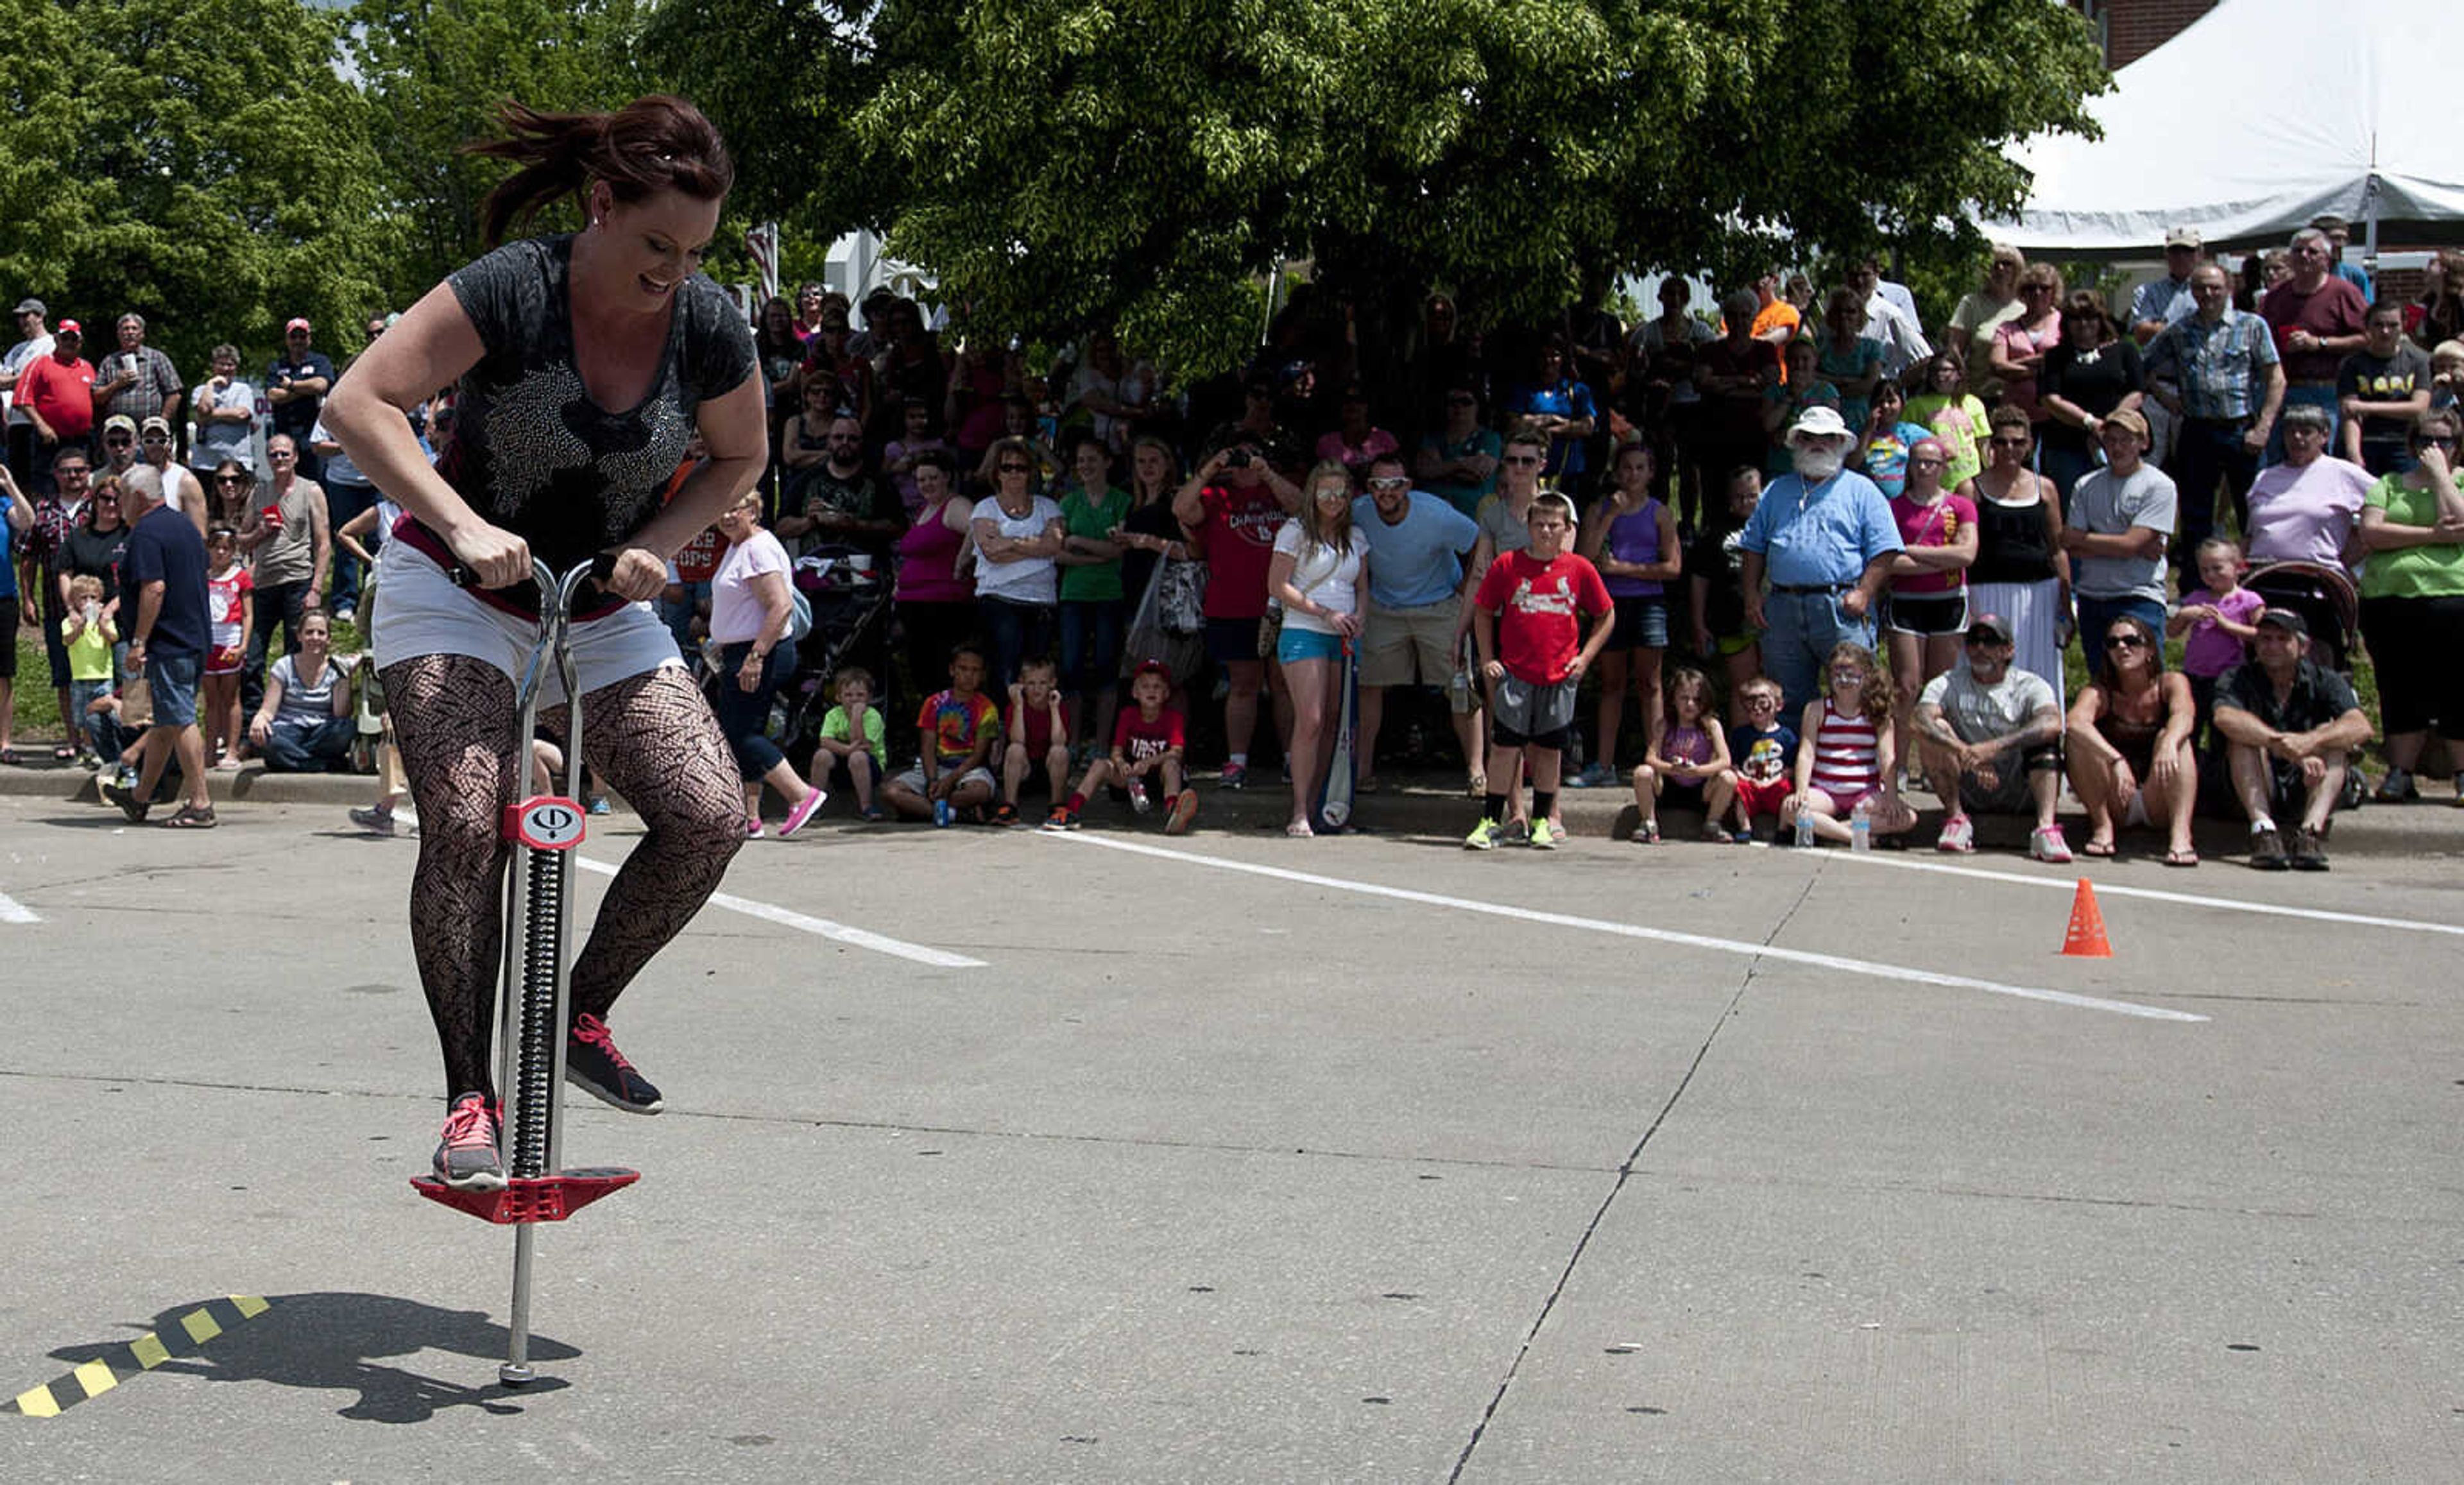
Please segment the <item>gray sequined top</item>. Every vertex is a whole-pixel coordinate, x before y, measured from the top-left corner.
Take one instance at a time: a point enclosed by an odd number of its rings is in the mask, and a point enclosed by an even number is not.
[[[683,462],[699,403],[734,390],[757,366],[752,328],[722,289],[698,273],[677,285],[666,349],[649,392],[635,408],[612,412],[594,404],[575,366],[568,285],[573,236],[566,234],[508,243],[452,274],[448,281],[485,347],[481,360],[460,378],[451,436],[436,468],[477,514],[528,542],[534,554],[561,572],[632,536],[656,516],[669,484]]]

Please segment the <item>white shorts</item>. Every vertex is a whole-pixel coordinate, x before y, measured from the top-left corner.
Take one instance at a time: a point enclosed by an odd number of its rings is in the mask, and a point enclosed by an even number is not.
[[[446,570],[406,540],[387,541],[377,558],[384,621],[376,634],[375,654],[380,668],[425,654],[455,654],[480,659],[502,671],[518,688],[537,638],[533,623],[496,609],[452,582]],[[671,632],[649,604],[636,602],[606,615],[572,626],[572,647],[578,680],[585,694],[669,666],[684,666]],[[566,699],[554,667],[546,667],[539,695],[542,707]]]

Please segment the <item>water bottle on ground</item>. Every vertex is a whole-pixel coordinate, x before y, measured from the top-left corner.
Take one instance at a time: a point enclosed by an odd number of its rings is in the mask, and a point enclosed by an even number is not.
[[[1811,848],[1817,842],[1813,815],[1810,810],[1800,808],[1794,824],[1794,843],[1801,848]]]
[[[1851,851],[1857,853],[1870,852],[1872,848],[1872,813],[1870,799],[1859,801],[1851,811]]]
[[[1151,802],[1148,790],[1142,779],[1132,779],[1126,787],[1133,809],[1136,813],[1143,814],[1151,809]]]

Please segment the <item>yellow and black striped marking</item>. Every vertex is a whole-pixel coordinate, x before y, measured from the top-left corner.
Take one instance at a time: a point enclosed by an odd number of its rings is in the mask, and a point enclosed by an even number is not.
[[[16,1395],[14,1408],[28,1417],[53,1417],[69,1407],[112,1389],[127,1379],[156,1367],[174,1357],[192,1353],[220,1334],[267,1312],[270,1302],[259,1297],[237,1296],[209,1301],[179,1317],[176,1324],[160,1333],[148,1333],[92,1361],[81,1363],[66,1376]]]

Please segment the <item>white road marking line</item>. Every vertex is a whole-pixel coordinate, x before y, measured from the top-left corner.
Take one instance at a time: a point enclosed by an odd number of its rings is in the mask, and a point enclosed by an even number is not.
[[[0,893],[0,922],[22,924],[34,924],[43,921],[38,916],[5,893]]]
[[[715,892],[708,900],[710,904],[841,942],[937,967],[952,968],[986,967],[986,962],[952,952],[917,944],[754,899]],[[577,855],[580,868],[604,875],[614,875],[618,867]]]
[[[2306,908],[2114,884],[2090,877],[2098,897],[2130,898],[2305,920],[2464,937],[2464,925]],[[2072,893],[2076,891],[2076,874],[2053,877],[1960,866],[1878,853],[1826,853],[1822,859],[1942,874],[2019,884]]]
[[[1056,837],[1071,842],[1357,894],[1547,924],[1801,964],[1892,981],[1968,989],[2162,1021],[2194,1023],[2210,1020],[2207,1016],[2166,1008],[1873,962],[1459,898],[1225,859],[1098,835],[1073,832]]]

